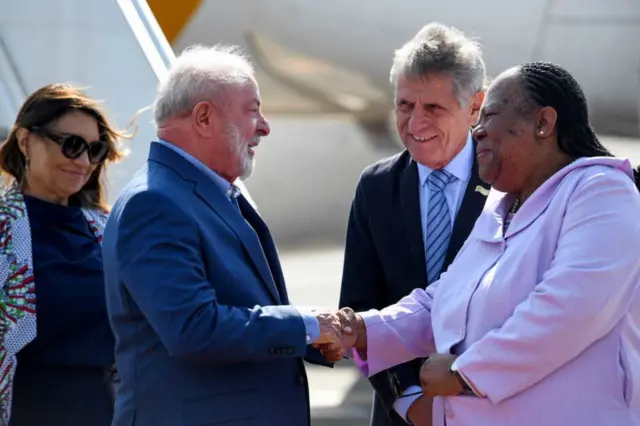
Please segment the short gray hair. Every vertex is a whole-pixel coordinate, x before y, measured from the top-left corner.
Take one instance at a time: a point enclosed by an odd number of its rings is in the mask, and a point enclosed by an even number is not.
[[[221,90],[229,86],[245,84],[249,81],[255,80],[254,69],[248,58],[238,46],[228,45],[218,45],[211,47],[196,45],[188,48],[183,51],[172,66],[166,78],[160,83],[154,105],[154,117],[157,125],[172,117],[188,112],[199,102],[205,100],[214,100],[219,94]]]
[[[393,63],[390,74],[390,80],[395,89],[400,76],[411,78],[420,78],[432,74],[446,74],[452,77],[454,88],[454,95],[458,98],[461,105],[465,105],[471,96],[485,88],[486,80],[486,72],[480,44],[476,41],[466,37],[463,33],[455,28],[438,23],[432,22],[423,27],[411,40],[395,52]]]

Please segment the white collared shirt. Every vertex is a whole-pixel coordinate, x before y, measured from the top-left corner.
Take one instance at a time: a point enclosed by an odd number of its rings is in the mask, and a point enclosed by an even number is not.
[[[453,227],[454,222],[463,200],[465,191],[468,185],[474,160],[473,155],[474,151],[471,133],[469,133],[465,146],[444,169],[451,173],[456,179],[449,183],[444,189],[445,196],[451,217],[451,226]],[[427,216],[431,192],[427,183],[427,179],[433,170],[427,166],[417,162],[419,183],[419,197],[421,216],[422,234],[424,245],[426,248],[427,222]],[[410,406],[420,395],[397,399],[394,403],[393,407],[403,419],[407,420],[406,415]],[[415,385],[405,390],[403,394],[412,394],[420,391],[421,389]],[[424,254],[426,258],[426,250]]]
[[[464,148],[443,168],[457,178],[447,185],[443,190],[446,198],[450,213],[452,227],[462,202],[467,185],[471,175],[471,171],[473,164],[473,142],[470,132]],[[419,195],[423,241],[426,248],[427,222],[427,216],[431,192],[427,183],[427,179],[433,170],[427,166],[417,163],[420,189]]]

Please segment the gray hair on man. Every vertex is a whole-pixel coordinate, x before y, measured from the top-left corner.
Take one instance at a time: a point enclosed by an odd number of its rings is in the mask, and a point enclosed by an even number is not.
[[[390,80],[395,89],[399,77],[414,78],[420,78],[433,74],[443,74],[450,75],[453,81],[454,93],[462,106],[466,105],[472,95],[484,89],[486,82],[486,72],[480,43],[467,37],[458,29],[435,22],[432,22],[423,27],[412,39],[395,52],[393,63],[390,74]]]
[[[214,101],[219,98],[222,90],[229,87],[243,84],[255,79],[255,72],[252,64],[240,47],[220,44],[212,47],[197,45],[185,49],[177,58],[165,79],[160,83],[154,105],[155,124],[159,125],[168,119],[188,112],[199,102],[205,100]]]

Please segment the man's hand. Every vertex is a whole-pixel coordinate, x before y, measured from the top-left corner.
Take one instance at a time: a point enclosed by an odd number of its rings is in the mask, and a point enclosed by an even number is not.
[[[420,379],[423,392],[427,395],[432,397],[437,396],[456,396],[463,392],[463,387],[455,375],[451,371],[451,366],[456,359],[456,355],[446,354],[434,354],[427,359],[422,366],[420,372]]]
[[[407,412],[407,417],[411,422],[414,426],[432,426],[432,418],[433,398],[423,395],[416,399],[409,408]]]
[[[346,307],[335,313],[339,318],[344,329],[350,329],[349,338],[345,343],[349,346],[344,348],[347,350],[352,348],[356,349],[362,360],[367,360],[366,352],[367,346],[367,341],[366,326],[362,317],[355,312],[350,307]]]
[[[351,348],[364,346],[366,353],[366,331],[364,326],[364,322],[351,308],[344,308],[332,315],[324,313],[317,317],[322,329],[323,322],[326,324],[328,337],[333,331],[336,338],[331,338],[327,337],[328,342],[321,338],[314,342],[313,346],[319,349],[327,361],[332,362],[336,362],[344,357],[345,353]],[[339,326],[334,322],[338,320]],[[331,318],[330,322],[327,318]]]
[[[320,335],[317,340],[313,342],[314,346],[321,345],[331,345],[341,347],[342,345],[342,338],[343,328],[339,318],[335,314],[324,312],[316,313],[316,317],[320,328]]]
[[[341,334],[350,332],[342,329],[337,332],[333,318],[334,314],[331,310],[324,308],[315,308],[310,310],[310,313],[314,315],[320,328],[320,335],[316,341],[312,343],[313,348],[320,349],[321,353],[328,362],[334,363],[343,358],[343,351],[341,345],[334,343],[341,339]],[[319,343],[321,342],[329,342],[327,343]]]

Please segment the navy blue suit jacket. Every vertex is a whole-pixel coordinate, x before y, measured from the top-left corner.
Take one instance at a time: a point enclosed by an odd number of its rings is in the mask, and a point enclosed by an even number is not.
[[[427,287],[425,249],[421,225],[418,168],[406,150],[390,158],[384,159],[365,169],[358,184],[352,205],[347,232],[343,275],[339,307],[349,306],[357,311],[380,309],[395,303],[415,289]],[[420,386],[419,374],[423,359],[417,359],[391,368],[372,376],[369,380],[375,391],[371,426],[404,426],[408,424],[393,410],[393,404],[403,391],[411,386]],[[479,179],[477,162],[474,161],[461,206],[455,220],[443,269],[452,262],[471,231],[485,204],[486,196],[476,190],[479,185],[488,191],[490,187]]]
[[[301,426],[309,425],[309,403],[307,382],[302,357],[312,354],[311,360],[321,361],[306,344],[304,323],[297,310],[290,306],[275,246],[266,225],[244,197],[239,198],[242,215],[212,180],[179,154],[157,143],[152,143],[148,161],[123,190],[114,206],[104,233],[103,252],[108,311],[116,340],[115,357],[121,381],[118,389],[113,426],[185,426],[224,425]]]

